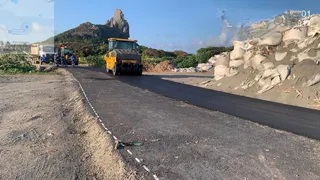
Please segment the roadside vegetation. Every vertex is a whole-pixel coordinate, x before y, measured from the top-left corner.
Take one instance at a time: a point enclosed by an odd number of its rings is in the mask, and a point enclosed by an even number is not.
[[[219,54],[223,52],[232,51],[234,47],[214,47],[200,48],[197,52],[196,54],[189,54],[183,51],[179,51],[179,50],[171,52],[150,48],[148,48],[144,46],[140,46],[139,50],[142,56],[144,63],[147,63],[155,65],[163,61],[170,60],[179,68],[182,68],[195,67],[200,63],[207,63],[209,59],[215,55]]]
[[[4,55],[0,55],[0,73],[13,73],[11,74],[18,73],[28,73],[35,72],[36,70],[35,66],[33,66],[31,62],[27,60],[27,59],[26,55],[18,54],[2,54]]]

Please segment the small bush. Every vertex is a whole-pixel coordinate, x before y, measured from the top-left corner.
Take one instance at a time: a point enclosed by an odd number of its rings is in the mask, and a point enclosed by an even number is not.
[[[33,66],[31,62],[27,60],[25,55],[17,54],[3,54],[5,55],[0,55],[0,70],[1,72],[10,73],[22,73],[35,72],[35,66]]]
[[[188,56],[182,57],[182,56],[177,58],[173,60],[174,64],[176,64],[178,68],[186,68],[193,67],[197,66],[198,62],[197,63],[196,56],[194,55],[190,55]]]
[[[88,64],[89,65],[95,67],[104,68],[106,65],[106,61],[105,63],[104,56],[102,55],[96,55],[94,56],[89,56],[85,58],[85,60]]]

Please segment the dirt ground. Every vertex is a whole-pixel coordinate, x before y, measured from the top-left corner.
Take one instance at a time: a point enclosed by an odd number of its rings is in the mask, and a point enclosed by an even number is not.
[[[144,179],[132,168],[125,164],[118,153],[113,150],[113,145],[110,137],[102,129],[95,119],[88,112],[84,104],[84,99],[80,93],[76,84],[64,70],[59,70],[58,73],[51,73],[47,75],[0,75],[0,82],[0,179],[111,179]]]
[[[214,81],[214,76],[212,72],[200,73],[176,73],[172,72],[158,73],[143,73],[149,75],[155,75],[167,80],[200,87],[239,95],[249,97],[291,105],[303,107],[320,110],[320,83],[317,84],[310,87],[303,87],[303,83],[307,81],[311,76],[313,74],[317,74],[314,72],[320,72],[320,66],[317,67],[317,69],[310,69],[309,64],[310,62],[306,62],[296,65],[295,77],[293,80],[293,74],[291,77],[272,89],[262,94],[258,95],[257,93],[261,88],[256,84],[250,88],[246,89],[241,89],[241,83],[249,79],[254,79],[255,74],[253,74],[247,71],[241,71],[237,76],[228,78],[228,77],[221,79],[223,80]],[[297,71],[303,69],[307,69],[307,71],[303,73]],[[298,76],[298,74],[305,74],[302,76]]]

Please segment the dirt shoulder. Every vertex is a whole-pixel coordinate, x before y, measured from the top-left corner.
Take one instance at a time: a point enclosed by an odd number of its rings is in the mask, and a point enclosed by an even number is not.
[[[227,77],[222,80],[214,80],[213,72],[205,73],[171,73],[173,72],[165,73],[144,73],[147,75],[154,75],[164,79],[176,82],[209,89],[230,93],[239,95],[249,97],[291,105],[308,108],[320,110],[320,83],[317,84],[310,87],[304,87],[303,83],[307,81],[308,78],[303,76],[301,77],[290,78],[278,85],[272,89],[262,94],[257,94],[257,91],[261,88],[257,85],[254,85],[245,89],[242,88],[242,83],[246,82],[250,79],[254,78],[250,72],[244,72],[239,73],[236,77],[227,78]],[[309,65],[306,62],[298,66],[307,66]],[[308,69],[307,67],[303,69]]]
[[[84,100],[75,83],[65,71],[61,70],[60,74],[40,75],[16,75],[12,76],[4,75],[0,75],[0,179],[141,179],[134,169],[125,164],[117,152],[113,151],[113,145],[110,137],[102,129],[93,116],[90,115],[84,104]]]

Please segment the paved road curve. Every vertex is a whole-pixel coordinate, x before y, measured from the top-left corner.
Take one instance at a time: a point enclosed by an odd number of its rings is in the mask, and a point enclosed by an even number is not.
[[[144,146],[128,147],[134,157],[138,157],[147,167],[161,179],[273,179],[320,179],[320,173],[320,145],[319,141],[309,139],[296,135],[277,130],[219,112],[221,111],[258,122],[267,124],[274,127],[293,130],[297,133],[316,138],[319,138],[319,123],[320,117],[318,112],[306,109],[291,107],[232,95],[166,81],[154,76],[128,77],[112,77],[96,69],[84,68],[69,69],[80,82],[94,107],[112,133],[123,141],[144,141]],[[119,151],[126,161],[135,165],[143,171],[145,170],[124,149]],[[182,100],[207,109],[185,104]],[[173,97],[181,101],[174,100],[165,96]],[[152,179],[147,172],[146,177]],[[214,109],[219,111],[208,110]]]

